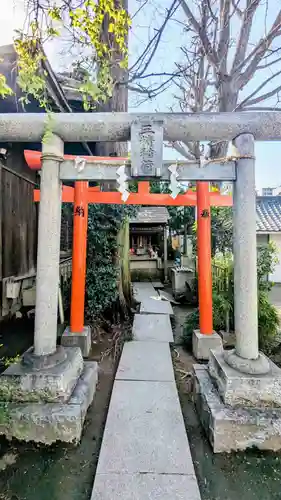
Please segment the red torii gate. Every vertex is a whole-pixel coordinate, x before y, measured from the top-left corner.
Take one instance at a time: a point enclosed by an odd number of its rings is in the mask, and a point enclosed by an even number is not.
[[[188,191],[184,194],[180,194],[174,199],[168,194],[154,194],[149,192],[149,181],[138,182],[138,193],[131,193],[124,204],[120,192],[102,192],[99,187],[89,187],[88,181],[75,181],[75,187],[63,186],[62,191],[62,201],[74,203],[73,247],[72,262],[72,284],[70,330],[75,333],[82,333],[84,326],[84,314],[86,267],[87,232],[88,222],[88,203],[167,206],[197,206],[197,237],[198,259],[198,283],[199,301],[200,333],[209,335],[213,333],[212,294],[211,243],[211,229],[210,206],[232,206],[232,197],[215,192],[209,192],[209,182],[197,181],[196,192]],[[42,165],[40,152],[26,150],[25,158],[29,167],[34,170],[40,170]],[[127,160],[127,158],[97,157],[81,156],[89,162],[94,162],[102,160]],[[40,201],[40,190],[34,190],[34,202]],[[64,159],[76,159],[74,155],[64,155]]]

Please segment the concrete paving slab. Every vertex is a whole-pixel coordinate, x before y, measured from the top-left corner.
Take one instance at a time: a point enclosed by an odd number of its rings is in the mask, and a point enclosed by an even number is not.
[[[163,283],[159,281],[152,281],[152,284],[155,289],[163,289],[164,287]]]
[[[151,283],[147,282],[141,282],[139,283],[133,283],[133,293],[134,297],[137,302],[141,302],[146,299],[151,297],[155,297],[158,298],[158,294],[156,290],[154,288]]]
[[[157,293],[157,298],[145,297],[141,300],[140,313],[143,314],[166,314],[172,316],[173,314],[173,310],[171,305],[170,302],[166,301],[162,301],[158,295]]]
[[[136,314],[134,318],[133,328],[132,331],[133,339],[138,341],[161,342],[174,342],[172,329],[169,315],[151,314],[147,315],[143,314]]]
[[[200,500],[201,498],[196,479],[193,475],[136,474],[97,474],[95,480],[94,487],[91,500]]]
[[[188,442],[175,383],[171,382],[115,381],[110,404],[97,470],[97,474],[106,473],[148,473],[171,474],[195,474]]]
[[[115,380],[132,380],[155,381],[165,381],[172,382],[175,380],[171,357],[170,348],[168,343],[144,342],[133,341],[125,343],[123,350]]]

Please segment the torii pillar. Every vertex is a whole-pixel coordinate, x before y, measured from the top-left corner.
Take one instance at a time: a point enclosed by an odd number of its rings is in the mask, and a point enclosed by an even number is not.
[[[84,324],[85,296],[86,271],[87,241],[88,219],[88,191],[89,185],[88,181],[76,181],[74,191],[73,235],[72,283],[71,296],[70,327],[67,327],[62,336],[61,344],[65,346],[80,346],[83,357],[88,357],[91,347],[91,330],[90,326]]]
[[[211,245],[211,199],[209,187],[209,182],[198,181],[196,185],[197,197],[197,242],[198,264],[198,285],[199,307],[200,312],[199,317],[199,330],[193,331],[192,346],[193,354],[197,360],[209,360],[210,349],[222,348],[222,340],[219,334],[213,331],[212,285]]]

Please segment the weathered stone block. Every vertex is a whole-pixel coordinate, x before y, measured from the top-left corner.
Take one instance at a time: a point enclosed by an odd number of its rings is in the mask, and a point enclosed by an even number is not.
[[[83,357],[88,357],[91,349],[91,330],[89,326],[85,326],[82,332],[80,333],[71,332],[69,327],[66,328],[62,336],[61,341],[61,345],[68,347],[80,347]]]
[[[205,360],[205,361],[209,360],[210,352],[211,349],[217,349],[222,350],[222,340],[220,336],[215,332],[210,335],[201,334],[199,330],[194,330],[193,334],[192,343],[192,349],[194,357],[198,360]]]
[[[98,378],[98,366],[96,362],[86,362],[82,373],[73,392],[71,397],[67,403],[30,403],[0,402],[0,434],[9,439],[15,438],[19,440],[39,442],[49,445],[57,441],[73,443],[77,444],[81,437],[83,425],[87,410],[93,399]]]
[[[173,293],[175,297],[176,298],[186,293],[187,289],[186,284],[187,283],[190,287],[194,278],[195,274],[194,270],[190,269],[182,269],[178,270],[173,268],[171,269],[172,285]]]
[[[0,377],[0,401],[27,402],[64,402],[68,401],[77,383],[79,377],[83,370],[83,360],[80,348],[76,347],[72,348],[65,348],[66,358],[63,362],[51,368],[47,368],[39,371],[35,371],[20,362],[10,365]]]
[[[250,375],[236,371],[225,362],[223,351],[213,351],[210,353],[209,366],[209,370],[210,374],[213,378],[219,393],[225,403],[232,406],[246,407],[281,407],[281,369],[269,360],[270,366],[270,373],[263,375]]]
[[[208,436],[214,452],[218,453],[244,450],[248,448],[255,447],[260,449],[277,451],[281,449],[281,411],[280,409],[236,408],[229,407],[223,403],[214,385],[206,367],[202,367],[202,365],[194,365],[195,374],[194,393],[194,402],[202,424]]]

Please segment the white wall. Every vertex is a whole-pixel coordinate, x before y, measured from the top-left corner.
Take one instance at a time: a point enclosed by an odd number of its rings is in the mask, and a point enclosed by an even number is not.
[[[278,252],[277,256],[279,260],[279,262],[276,266],[274,272],[270,275],[269,276],[269,280],[274,282],[275,283],[281,283],[281,236],[280,232],[275,234],[271,234],[269,235],[270,239],[276,246],[278,250]]]

